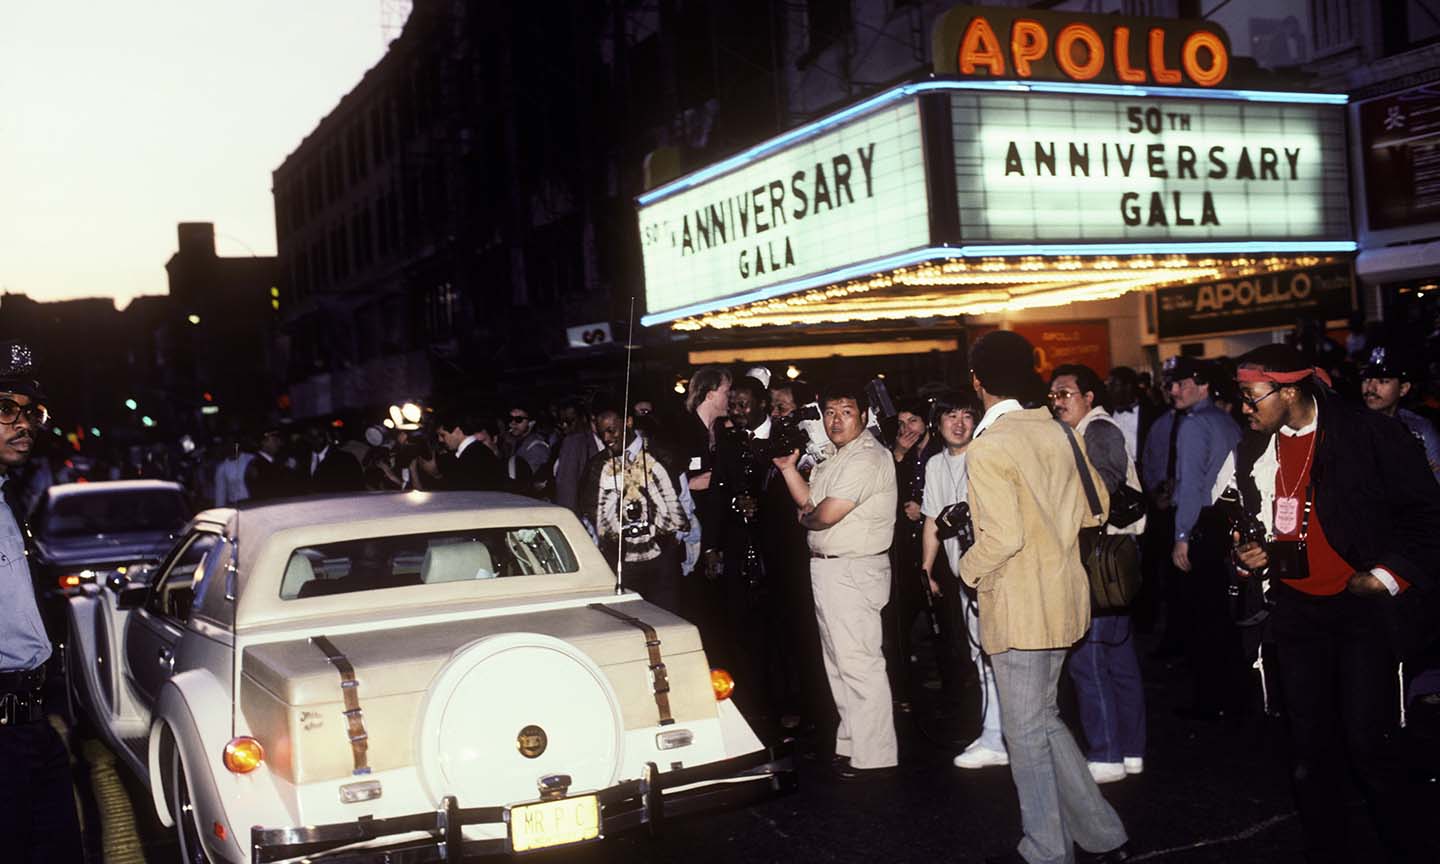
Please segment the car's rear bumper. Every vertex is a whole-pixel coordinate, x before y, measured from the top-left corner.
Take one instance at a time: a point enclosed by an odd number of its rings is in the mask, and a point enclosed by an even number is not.
[[[508,829],[509,807],[500,806],[464,808],[452,797],[447,797],[439,810],[414,814],[305,827],[267,829],[256,826],[251,832],[251,861],[260,864],[304,856],[338,864],[456,862],[524,854],[511,850]],[[598,792],[601,839],[645,826],[654,831],[667,819],[720,808],[747,805],[794,791],[797,781],[789,741],[779,745],[727,760],[661,773],[651,763],[642,779],[626,781]],[[500,823],[508,827],[504,838],[466,841],[462,836],[463,826]],[[393,844],[375,844],[387,837],[419,831],[432,835],[427,840],[398,840]],[[366,842],[365,848],[340,848]]]

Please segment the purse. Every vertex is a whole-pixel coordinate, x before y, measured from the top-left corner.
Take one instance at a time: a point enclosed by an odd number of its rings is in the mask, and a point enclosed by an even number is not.
[[[1088,577],[1094,615],[1119,614],[1128,611],[1140,589],[1142,578],[1137,544],[1130,536],[1107,534],[1103,525],[1081,529],[1079,533],[1080,556]],[[1091,512],[1100,521],[1102,506],[1087,464],[1069,425],[1057,419],[1067,435]]]

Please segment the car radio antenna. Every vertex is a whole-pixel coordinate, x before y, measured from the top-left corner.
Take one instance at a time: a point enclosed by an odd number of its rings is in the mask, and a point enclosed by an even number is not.
[[[634,347],[633,337],[634,331],[634,313],[635,299],[632,294],[630,301],[625,344],[625,367],[623,404],[620,419],[621,426],[620,435],[621,448],[619,469],[620,481],[620,488],[617,500],[617,525],[621,526],[617,534],[616,582],[614,592],[618,595],[624,592],[623,571],[624,559],[625,479],[628,473],[625,469],[626,429],[630,415],[630,393],[632,352]]]

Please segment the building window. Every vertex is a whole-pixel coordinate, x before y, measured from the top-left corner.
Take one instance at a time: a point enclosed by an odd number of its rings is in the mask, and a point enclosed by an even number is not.
[[[1321,54],[1347,47],[1355,43],[1355,18],[1351,0],[1312,0],[1310,5],[1314,44],[1316,52]]]
[[[432,341],[446,340],[453,334],[458,295],[452,283],[446,282],[434,286],[427,291],[424,297],[424,322],[427,338]]]

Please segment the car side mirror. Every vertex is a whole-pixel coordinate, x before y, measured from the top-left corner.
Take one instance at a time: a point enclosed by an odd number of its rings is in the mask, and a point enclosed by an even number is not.
[[[144,602],[149,592],[149,586],[144,584],[126,584],[117,593],[116,608],[122,610],[128,610],[140,607]]]
[[[132,575],[112,574],[106,582],[106,587],[116,595],[116,608],[122,610],[134,609],[142,605],[149,592],[149,578],[155,568],[146,566],[140,569]]]

